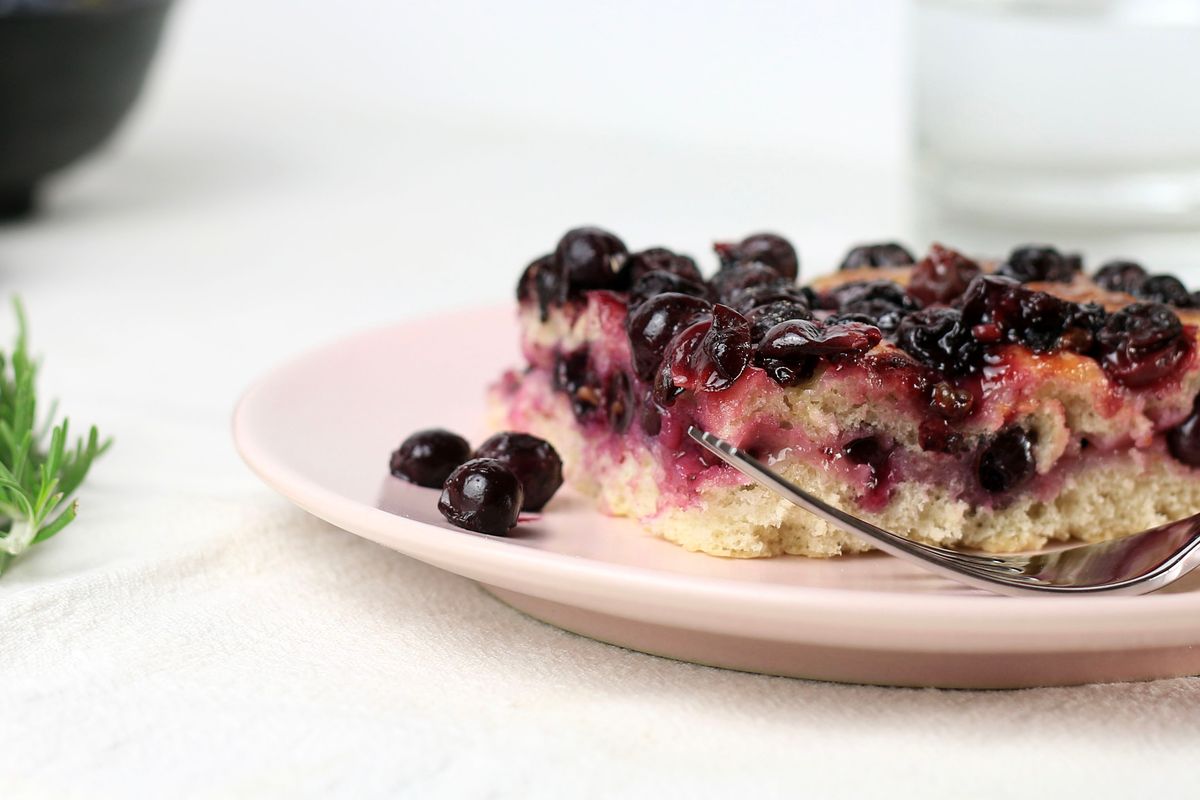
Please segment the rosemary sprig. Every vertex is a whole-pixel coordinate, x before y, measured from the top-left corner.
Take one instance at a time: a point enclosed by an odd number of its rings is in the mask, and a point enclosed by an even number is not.
[[[110,447],[111,440],[101,441],[94,425],[85,439],[81,438],[68,448],[68,420],[53,425],[56,407],[52,404],[41,428],[37,428],[37,363],[30,358],[27,348],[28,325],[22,304],[15,297],[13,302],[18,323],[18,334],[11,354],[0,353],[0,576],[13,561],[30,547],[55,535],[72,522],[77,515],[77,502],[70,499],[85,478],[94,460]]]

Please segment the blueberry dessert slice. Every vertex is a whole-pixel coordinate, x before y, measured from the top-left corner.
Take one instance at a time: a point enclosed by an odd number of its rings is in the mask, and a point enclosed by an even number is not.
[[[1105,261],[1089,275],[1081,255],[1050,244],[1021,244],[993,259],[944,242],[931,244],[920,257],[893,241],[852,247],[839,270],[800,286],[796,247],[775,233],[715,245],[720,267],[705,282],[695,261],[660,247],[627,252],[620,239],[585,229],[568,234],[579,250],[535,259],[518,280],[522,362],[491,391],[499,425],[544,438],[562,455],[562,476],[606,513],[634,518],[648,531],[690,551],[737,558],[795,554],[822,558],[861,551],[867,546],[764,490],[693,443],[686,431],[698,425],[770,463],[782,476],[888,530],[939,546],[1004,551],[1035,549],[1053,541],[1114,537],[1200,512],[1200,295],[1178,279],[1126,259]],[[517,466],[529,509],[538,507],[538,491]]]

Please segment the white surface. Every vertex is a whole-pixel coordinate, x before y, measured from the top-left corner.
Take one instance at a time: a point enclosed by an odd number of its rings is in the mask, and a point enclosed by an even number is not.
[[[1098,796],[1169,790],[1191,779],[1200,732],[1200,682],[1188,679],[1151,684],[985,694],[857,688],[727,673],[634,654],[561,633],[511,612],[468,584],[313,521],[259,484],[234,456],[227,429],[232,402],[248,381],[278,359],[351,330],[427,311],[508,296],[518,268],[570,225],[587,220],[612,226],[636,246],[666,241],[700,253],[707,238],[777,226],[799,242],[808,265],[833,259],[850,240],[904,233],[902,209],[890,126],[857,143],[861,157],[820,151],[802,130],[790,155],[631,129],[617,133],[467,115],[465,104],[436,109],[407,94],[401,51],[434,49],[449,29],[434,27],[424,43],[402,33],[406,9],[324,4],[272,34],[262,21],[288,4],[206,1],[181,7],[166,60],[136,122],[109,157],[64,178],[51,196],[51,213],[35,225],[0,229],[0,279],[28,301],[47,384],[78,423],[96,421],[119,440],[84,494],[80,521],[0,578],[0,764],[5,796],[559,796],[579,794],[705,795],[737,790],[751,796],[1007,796],[1014,771],[1043,791]],[[816,117],[864,119],[860,108],[897,102],[882,80],[876,97],[857,95],[831,111],[817,90],[801,95]],[[395,29],[397,36],[372,48],[359,47],[367,29]],[[844,4],[850,21],[876,10],[866,2]],[[806,39],[795,46],[797,60],[819,50]]]

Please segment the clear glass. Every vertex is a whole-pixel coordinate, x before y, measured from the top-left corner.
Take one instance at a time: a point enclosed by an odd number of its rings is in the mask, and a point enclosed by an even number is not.
[[[914,92],[917,160],[924,213],[944,219],[1022,226],[1035,229],[1200,231],[1200,0],[916,0],[913,23]]]

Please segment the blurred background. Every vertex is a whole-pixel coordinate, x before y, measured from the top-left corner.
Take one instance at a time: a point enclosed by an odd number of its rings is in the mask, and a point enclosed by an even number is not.
[[[691,252],[711,267],[710,241],[775,228],[798,244],[807,276],[831,269],[853,242],[898,238],[920,252],[935,238],[981,255],[1003,255],[1015,244],[1039,240],[1086,252],[1090,266],[1117,255],[1141,257],[1153,271],[1176,270],[1194,282],[1200,215],[1200,1],[1041,0],[1037,2],[857,0],[830,3],[765,0],[586,4],[531,0],[410,3],[183,0],[170,9],[161,48],[133,114],[100,152],[40,183],[36,215],[0,227],[0,265],[21,275],[28,292],[55,291],[81,270],[106,277],[94,290],[171,307],[174,315],[221,315],[239,342],[252,334],[267,354],[291,351],[347,330],[437,308],[506,301],[521,267],[575,224],[599,224],[615,230],[634,248],[663,244]],[[0,0],[0,21],[72,5],[100,14],[159,6],[158,0]],[[172,304],[219,287],[211,302]],[[26,64],[22,83],[40,79]]]

